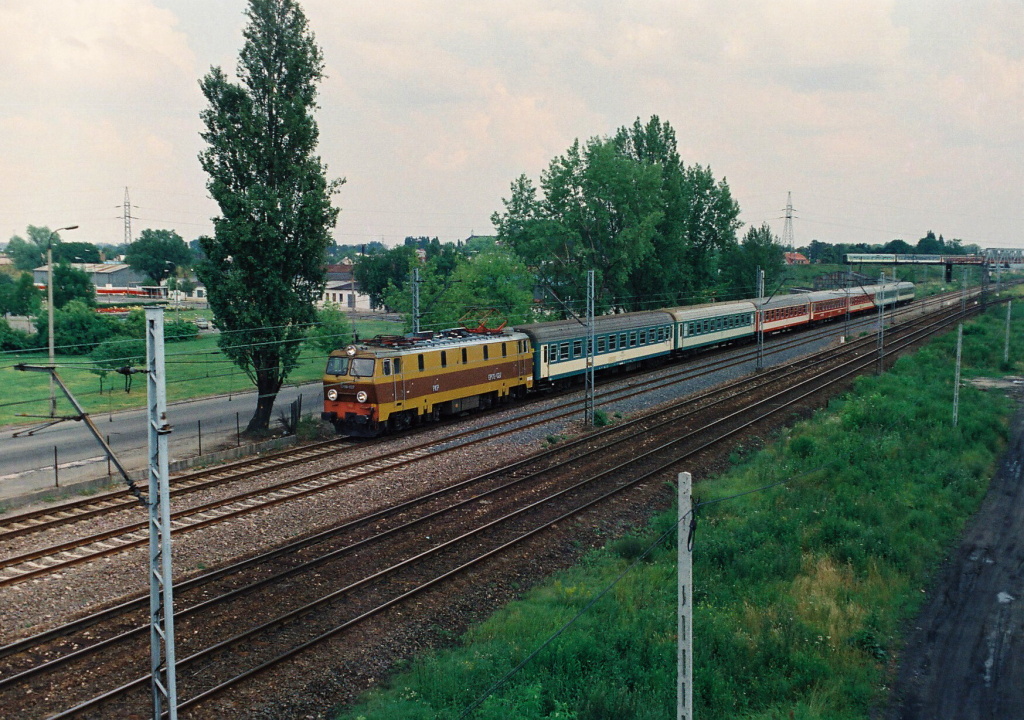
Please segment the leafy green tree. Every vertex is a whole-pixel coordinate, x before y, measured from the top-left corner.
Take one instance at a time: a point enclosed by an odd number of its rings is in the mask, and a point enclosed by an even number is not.
[[[0,316],[5,316],[13,312],[12,308],[15,285],[15,280],[7,274],[0,274]]]
[[[496,327],[503,322],[510,324],[528,322],[533,319],[533,297],[534,275],[517,255],[508,248],[492,245],[489,249],[467,258],[459,254],[455,270],[447,274],[439,256],[421,266],[420,308],[421,314],[421,330],[439,330],[466,325],[473,327],[478,324],[477,319],[486,317],[487,326]],[[408,282],[402,286],[391,285],[385,295],[385,303],[405,315],[407,330],[412,328],[412,295]]]
[[[40,310],[42,303],[42,293],[34,284],[33,276],[29,273],[25,272],[18,277],[11,292],[9,310],[12,314],[29,316],[36,315]]]
[[[491,217],[499,231],[499,239],[514,249],[537,274],[542,285],[547,285],[564,301],[581,309],[585,301],[587,270],[594,269],[598,306],[605,310],[629,302],[627,280],[643,259],[653,252],[653,237],[662,215],[659,205],[660,172],[656,166],[640,164],[622,155],[610,139],[593,138],[583,146],[577,140],[564,155],[555,158],[540,177],[544,198],[538,199],[531,183],[523,176],[514,183],[512,199],[504,201],[506,212]]]
[[[26,271],[30,271],[45,264],[47,247],[52,243],[54,262],[58,262],[61,256],[61,240],[59,234],[52,233],[49,228],[29,225],[27,229],[27,240],[17,235],[11,237],[5,251],[14,262],[16,269]]]
[[[842,262],[842,247],[822,242],[818,240],[812,240],[806,248],[802,248],[801,251],[812,263],[823,263],[836,264]]]
[[[37,345],[36,340],[38,336],[34,336],[27,332],[11,328],[8,322],[5,318],[0,317],[0,351],[7,351],[29,349],[33,348]]]
[[[17,279],[5,274],[0,274],[0,316],[13,315],[34,315],[40,307],[40,298],[41,294],[34,285],[32,277],[29,273],[20,273]]]
[[[92,243],[75,241],[77,242],[61,242],[54,247],[54,262],[81,263],[96,263],[100,262],[100,248]]]
[[[147,275],[153,282],[158,284],[167,277],[173,276],[178,268],[189,266],[192,257],[191,252],[181,237],[174,231],[145,229],[140,234],[139,238],[132,243],[125,255],[125,261],[134,269]]]
[[[728,299],[757,297],[757,273],[758,267],[765,272],[765,295],[771,294],[784,274],[784,250],[766,222],[758,228],[749,228],[741,243],[728,250],[723,265],[723,293]]]
[[[901,239],[893,239],[884,245],[882,249],[882,253],[893,254],[915,254],[915,248],[905,241]]]
[[[91,307],[82,301],[77,299],[54,311],[54,343],[60,354],[83,355],[88,353],[100,343],[116,334],[118,326],[114,320],[98,313]],[[35,321],[38,338],[48,338],[48,316],[44,313],[37,317]]]
[[[360,256],[354,260],[353,273],[354,279],[359,283],[361,291],[369,296],[371,307],[376,308],[385,306],[385,295],[390,287],[402,287],[409,281],[410,271],[417,259],[414,247],[404,245],[388,250],[378,250],[369,254]]]
[[[326,355],[333,350],[347,346],[353,341],[353,326],[339,305],[332,303],[326,303],[317,313],[316,324],[311,327],[308,335],[309,341],[313,346]]]
[[[936,237],[934,232],[929,230],[924,237],[918,240],[917,245],[917,252],[921,254],[929,254],[936,255],[946,253],[945,243]]]
[[[708,167],[686,167],[679,158],[673,129],[655,116],[648,123],[620,129],[612,139],[593,138],[583,146],[577,141],[564,155],[555,158],[541,176],[540,193],[525,175],[513,181],[510,198],[503,200],[504,211],[491,216],[500,242],[511,246],[535,272],[540,282],[582,312],[587,269],[595,270],[599,310],[632,310],[674,304],[712,292],[717,285],[720,255],[735,243],[739,210],[725,181],[716,181]]]
[[[222,350],[251,378],[258,391],[257,408],[246,430],[259,431],[267,429],[280,385],[296,365],[301,342],[315,317],[315,305],[326,283],[326,252],[338,212],[330,202],[343,180],[326,180],[326,167],[315,153],[319,133],[313,114],[316,104],[317,86],[323,75],[324,60],[300,7],[294,0],[249,0],[244,42],[236,72],[240,82],[232,82],[219,67],[212,68],[200,84],[209,106],[201,114],[206,145],[199,162],[210,177],[207,186],[222,214],[214,219],[215,237],[200,239],[206,258],[199,269],[217,325],[223,330],[218,340]]]
[[[88,306],[95,307],[96,303],[95,288],[88,273],[77,269],[66,263],[62,263],[53,267],[53,277],[54,287],[53,291],[54,305],[56,309],[62,308],[68,303],[74,300],[78,300]]]

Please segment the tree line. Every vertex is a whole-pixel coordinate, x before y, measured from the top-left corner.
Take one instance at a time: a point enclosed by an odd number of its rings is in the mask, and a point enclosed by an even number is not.
[[[429,329],[476,323],[522,322],[583,313],[588,269],[595,271],[597,312],[613,313],[754,296],[757,267],[763,269],[771,286],[783,271],[783,249],[767,224],[748,228],[740,238],[739,208],[724,177],[717,178],[710,167],[683,162],[672,126],[656,116],[619,128],[614,134],[575,142],[542,170],[536,183],[523,173],[511,183],[509,195],[491,218],[498,234],[454,244],[420,236],[390,250],[379,243],[335,247],[330,235],[340,211],[331,201],[346,180],[330,177],[317,151],[319,131],[314,112],[326,62],[297,0],[248,0],[243,44],[233,78],[215,66],[199,81],[207,106],[201,113],[203,148],[198,159],[208,177],[207,189],[219,208],[212,233],[189,244],[194,257],[170,256],[166,241],[181,251],[184,242],[155,230],[126,250],[126,260],[141,248],[154,246],[137,265],[158,282],[191,261],[205,286],[214,320],[222,330],[219,346],[255,383],[259,400],[248,431],[267,429],[277,392],[295,365],[310,326],[343,327],[337,316],[329,321],[315,309],[326,285],[327,262],[353,258],[355,276],[375,306],[396,310]],[[39,264],[42,234],[30,232],[28,240],[11,241],[19,263]],[[419,317],[412,319],[411,284],[418,275]],[[60,258],[85,258],[77,244],[64,243]],[[812,243],[808,257],[824,259],[825,249]],[[334,331],[320,332],[317,340],[329,348]],[[229,340],[243,332],[248,343]]]

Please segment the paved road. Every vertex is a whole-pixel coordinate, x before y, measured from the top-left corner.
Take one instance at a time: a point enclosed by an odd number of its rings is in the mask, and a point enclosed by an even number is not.
[[[107,465],[105,456],[86,426],[80,422],[64,422],[26,437],[12,437],[13,432],[26,426],[4,428],[0,433],[0,499],[55,486],[54,448],[57,448],[58,470],[57,475],[61,485],[106,476]],[[243,430],[255,407],[256,392],[243,393],[172,404],[168,408],[168,419],[173,428],[169,443],[170,461],[198,455],[201,440],[203,453],[236,445],[236,422]],[[128,470],[145,469],[148,439],[145,409],[92,416],[101,433],[110,437],[110,444],[119,460]],[[301,395],[303,415],[320,413],[320,382],[297,387],[287,387],[279,393],[275,406],[275,424],[278,413]]]

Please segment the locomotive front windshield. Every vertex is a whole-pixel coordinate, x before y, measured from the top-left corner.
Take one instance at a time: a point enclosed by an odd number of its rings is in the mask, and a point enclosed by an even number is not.
[[[341,356],[333,356],[328,359],[327,366],[325,370],[326,374],[339,376],[349,374],[354,377],[371,377],[373,374],[375,361],[371,358],[352,358]]]
[[[330,356],[326,365],[325,374],[332,375],[346,375],[349,361],[349,357],[337,356]]]
[[[371,358],[352,358],[349,368],[349,373],[354,377],[369,377],[373,375],[375,361]]]

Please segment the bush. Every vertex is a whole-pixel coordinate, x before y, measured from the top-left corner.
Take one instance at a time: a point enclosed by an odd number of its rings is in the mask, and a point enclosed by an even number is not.
[[[54,312],[54,343],[60,354],[84,355],[90,352],[103,341],[113,336],[119,328],[117,321],[97,313],[85,303],[78,300],[73,300]],[[48,317],[44,314],[35,320],[38,337],[48,338]]]
[[[22,350],[34,348],[36,344],[36,336],[30,333],[12,328],[6,319],[0,317],[0,351],[5,351]]]

